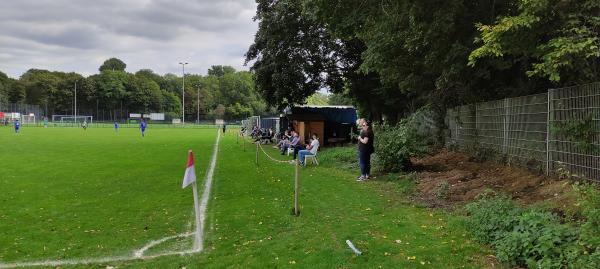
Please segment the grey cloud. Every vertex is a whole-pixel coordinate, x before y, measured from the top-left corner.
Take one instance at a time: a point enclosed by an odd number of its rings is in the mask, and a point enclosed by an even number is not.
[[[255,10],[255,4],[253,0],[194,1],[190,0],[132,0],[124,1],[116,0],[94,1],[62,0],[47,1],[31,0],[0,1],[0,59],[0,70],[8,73],[14,77],[32,67],[59,70],[63,68],[84,73],[91,73],[96,71],[99,62],[109,57],[128,57],[142,68],[151,68],[158,72],[176,72],[168,62],[195,55],[201,58],[202,66],[198,69],[206,69],[212,64],[230,64],[242,69],[243,55],[252,40],[257,27],[251,18]],[[211,63],[205,63],[206,59],[211,59]]]

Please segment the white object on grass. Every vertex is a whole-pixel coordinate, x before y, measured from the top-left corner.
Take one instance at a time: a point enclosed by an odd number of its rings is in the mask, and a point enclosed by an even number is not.
[[[350,240],[346,240],[347,245],[349,246],[354,253],[358,256],[362,254],[362,252],[357,249]]]

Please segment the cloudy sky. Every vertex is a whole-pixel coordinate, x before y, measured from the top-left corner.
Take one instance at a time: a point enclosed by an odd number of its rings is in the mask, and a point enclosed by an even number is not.
[[[76,72],[86,75],[97,73],[102,62],[111,57],[117,57],[127,63],[127,71],[134,72],[143,68],[149,68],[160,74],[169,73],[181,73],[180,61],[187,61],[186,73],[196,73],[205,74],[209,66],[220,64],[233,66],[239,69],[247,69],[243,64],[243,55],[252,41],[258,25],[252,21],[256,6],[253,0],[18,0],[0,0],[0,70],[15,79],[30,68],[46,69],[55,71]]]

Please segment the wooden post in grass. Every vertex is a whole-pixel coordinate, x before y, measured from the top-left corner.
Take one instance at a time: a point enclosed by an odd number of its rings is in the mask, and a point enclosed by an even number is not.
[[[299,161],[297,158],[295,161],[295,182],[294,186],[295,190],[294,195],[294,214],[295,216],[299,216],[298,198],[299,198]]]
[[[260,142],[256,142],[256,154],[255,163],[258,167],[258,161],[259,149],[259,145],[258,143]]]

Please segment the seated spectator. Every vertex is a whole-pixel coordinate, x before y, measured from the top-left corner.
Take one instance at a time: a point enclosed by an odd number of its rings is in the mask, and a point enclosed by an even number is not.
[[[292,148],[294,148],[293,157],[292,161],[293,160],[295,160],[297,155],[299,151],[307,149],[305,147],[305,146],[300,143],[298,143]]]
[[[285,130],[285,131],[279,138],[279,140],[277,144],[272,147],[277,148],[278,148],[281,150],[286,143],[289,143],[291,137],[290,132],[289,130]]]
[[[298,135],[299,134],[294,131],[292,131],[292,137],[290,142],[285,144],[282,148],[281,155],[284,155],[288,148],[294,148],[298,145],[300,140]]]
[[[268,130],[261,135],[260,139],[261,143],[265,144],[270,143],[271,143],[273,139],[275,134],[272,128],[269,128]]]
[[[260,131],[258,127],[255,124],[252,129],[251,136],[253,138],[255,138],[258,134],[259,130]]]
[[[298,152],[299,158],[301,165],[305,165],[304,160],[305,162],[305,156],[315,156],[320,145],[318,138],[316,134],[312,134],[312,139],[306,150],[301,150]]]

